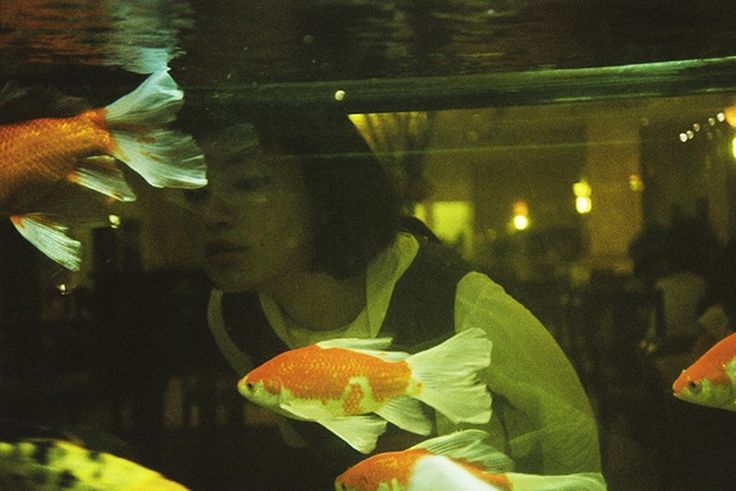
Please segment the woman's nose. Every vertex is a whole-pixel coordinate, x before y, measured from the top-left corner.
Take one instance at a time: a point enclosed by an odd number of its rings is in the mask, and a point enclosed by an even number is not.
[[[206,228],[211,229],[217,229],[222,228],[231,223],[231,210],[226,201],[210,189],[207,188],[196,191],[196,196],[190,196],[190,201]]]

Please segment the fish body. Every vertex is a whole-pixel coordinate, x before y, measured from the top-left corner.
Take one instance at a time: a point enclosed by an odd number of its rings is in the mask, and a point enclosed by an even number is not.
[[[477,379],[477,372],[490,364],[491,343],[480,328],[465,331],[430,349],[413,355],[385,350],[391,343],[390,338],[369,339],[335,339],[282,353],[245,375],[238,383],[238,390],[247,399],[292,418],[318,422],[361,452],[368,453],[375,448],[377,438],[386,430],[386,420],[412,433],[428,435],[433,425],[423,410],[420,401],[439,411],[454,422],[486,423],[490,418],[491,397],[484,384]]]
[[[513,469],[513,463],[506,455],[483,442],[488,435],[480,430],[465,430],[427,440],[403,451],[381,453],[371,456],[348,469],[335,479],[335,490],[340,491],[406,491],[416,479],[418,465],[425,460],[440,456],[450,460],[456,466],[462,469],[458,483],[466,478],[472,482],[478,482],[489,489],[511,490],[511,485],[504,472]],[[460,487],[449,487],[448,489],[465,489]],[[494,469],[496,473],[491,473],[486,469]]]
[[[15,490],[53,491],[61,490],[78,491],[145,491],[149,490],[166,491],[183,491],[187,489],[179,483],[169,480],[159,473],[126,459],[104,452],[92,451],[69,441],[50,438],[32,438],[11,442],[0,441],[0,489]]]
[[[166,128],[183,104],[183,93],[165,70],[150,75],[138,88],[103,108],[86,109],[63,117],[40,117],[0,124],[0,210],[7,215],[20,233],[47,256],[70,270],[78,270],[80,265],[80,243],[66,234],[71,217],[57,217],[44,212],[44,202],[57,190],[65,184],[77,185],[120,201],[133,201],[135,195],[115,162],[121,161],[155,187],[196,188],[206,185],[204,156],[190,135]],[[9,107],[20,107],[35,94],[31,91],[22,91],[7,86],[0,93],[0,114]],[[60,97],[48,101],[59,109],[69,108]]]
[[[736,332],[719,341],[690,366],[684,370],[674,382],[672,387],[674,396],[685,401],[705,406],[736,411]]]

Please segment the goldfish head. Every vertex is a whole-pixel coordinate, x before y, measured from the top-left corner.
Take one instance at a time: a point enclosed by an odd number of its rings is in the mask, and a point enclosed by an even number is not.
[[[685,401],[709,407],[726,408],[733,405],[734,391],[729,379],[723,380],[720,378],[711,378],[691,373],[689,370],[684,370],[681,374],[675,381],[672,388],[674,396]]]
[[[256,369],[245,376],[238,382],[237,387],[239,393],[247,399],[264,407],[274,408],[279,405],[281,392],[281,381],[276,377],[261,373]]]

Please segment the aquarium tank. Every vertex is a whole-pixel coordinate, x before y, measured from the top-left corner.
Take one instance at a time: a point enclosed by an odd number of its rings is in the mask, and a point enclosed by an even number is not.
[[[364,489],[467,489],[469,478],[478,489],[511,489],[523,480],[531,489],[730,490],[736,477],[732,448],[736,427],[736,292],[736,3],[722,0],[65,0],[1,0],[0,16],[0,489],[194,489],[334,489]],[[450,463],[359,475],[358,461],[411,448],[448,457]],[[701,356],[723,339],[719,362],[706,372]],[[384,388],[389,368],[402,367],[400,387]],[[321,353],[340,354],[317,363]],[[371,368],[355,368],[364,356]]]

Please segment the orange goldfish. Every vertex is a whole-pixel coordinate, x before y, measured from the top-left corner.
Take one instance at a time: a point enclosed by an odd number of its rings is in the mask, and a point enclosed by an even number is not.
[[[483,442],[488,435],[482,430],[464,430],[430,439],[402,451],[380,453],[366,459],[353,466],[335,479],[335,487],[336,491],[369,491],[390,490],[395,491],[406,490],[415,479],[417,465],[425,459],[437,456],[448,458],[462,469],[459,479],[479,482],[488,489],[510,490],[510,480],[502,473],[513,469],[513,463],[506,455]],[[492,474],[485,469],[492,469],[499,474]],[[461,487],[449,487],[445,489],[465,489]],[[488,488],[489,484],[495,487]]]
[[[426,440],[404,451],[380,453],[370,457],[353,466],[335,479],[336,491],[443,491],[452,490],[475,491],[585,491],[605,490],[606,486],[602,474],[592,472],[563,475],[542,475],[513,472],[514,464],[508,456],[484,442],[489,434],[480,430],[465,430]]]
[[[489,366],[491,345],[483,330],[476,328],[462,332],[434,347],[416,354],[386,351],[391,342],[391,338],[365,339],[333,339],[282,353],[246,374],[237,384],[239,392],[249,400],[291,418],[317,422],[341,438],[358,451],[368,453],[374,449],[378,437],[385,432],[387,421],[407,431],[427,436],[431,431],[432,423],[422,410],[420,400],[455,422],[486,423],[491,417],[491,397],[485,385],[478,380],[476,372]]]
[[[673,384],[673,395],[678,398],[695,404],[734,411],[736,411],[736,332],[721,340],[713,346],[688,368],[683,371]]]
[[[197,188],[206,185],[204,156],[191,136],[166,128],[183,104],[183,93],[165,70],[151,75],[135,90],[103,108],[87,109],[65,117],[36,117],[0,125],[0,210],[7,214],[18,231],[37,248],[53,260],[71,270],[78,270],[80,265],[80,243],[65,234],[71,217],[61,218],[44,212],[44,204],[65,182],[77,185],[121,201],[133,201],[135,195],[125,180],[122,171],[115,164],[115,159],[124,163],[155,187]],[[0,115],[10,107],[18,108],[27,102],[33,106],[34,91],[14,88],[8,85],[0,92]],[[59,96],[49,102],[66,113],[76,99]]]

